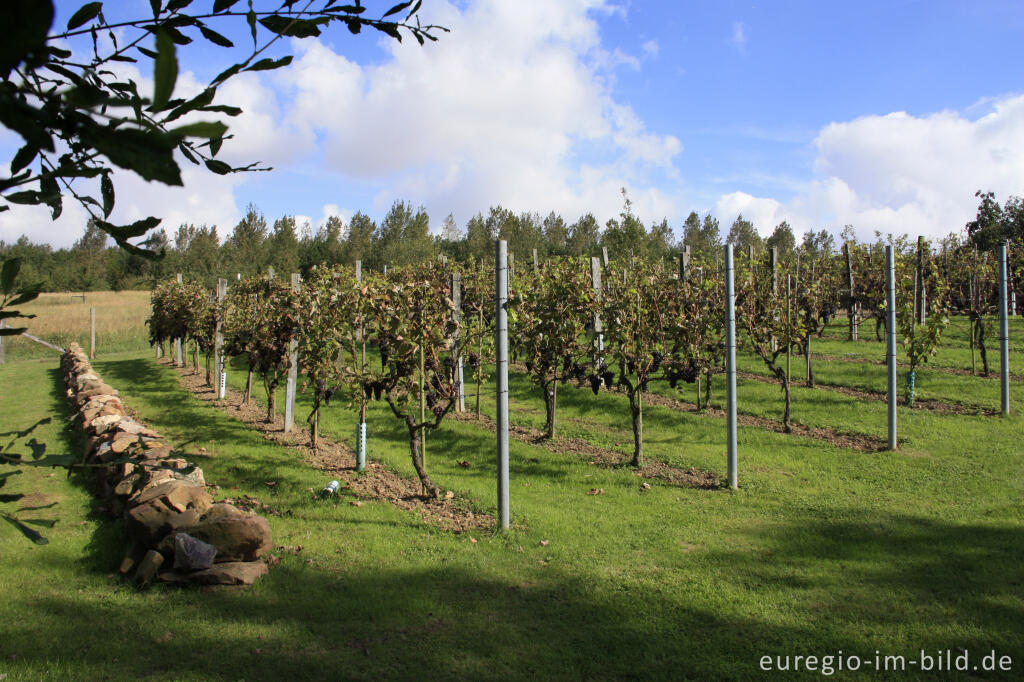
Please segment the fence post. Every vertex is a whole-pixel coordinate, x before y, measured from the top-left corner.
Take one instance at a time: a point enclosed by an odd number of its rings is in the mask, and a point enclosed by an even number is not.
[[[600,304],[602,300],[602,284],[601,265],[598,257],[591,257],[591,266],[592,286],[597,303]],[[597,350],[599,352],[603,351],[603,323],[599,315],[596,311],[593,317],[593,327],[596,337],[595,341]]]
[[[289,343],[289,367],[286,385],[286,398],[284,424],[284,432],[290,432],[294,425],[294,414],[297,384],[298,366],[298,340],[293,337]],[[300,275],[292,272],[291,279],[291,285],[292,291],[297,293],[300,288]]]
[[[356,444],[356,471],[365,471],[367,447],[367,434],[365,417],[366,413],[366,403],[365,392],[360,397],[359,423],[357,427]],[[361,344],[361,357],[360,374],[362,378],[365,374],[366,358],[366,345],[362,319],[360,320],[360,327],[357,331],[357,337]],[[355,260],[355,272],[357,283],[362,284],[362,267],[361,260]]]
[[[609,263],[609,256],[607,247],[602,247],[602,257],[603,267],[607,268]]]
[[[90,360],[94,359],[96,346],[96,332],[95,311],[95,307],[90,307],[90,352],[89,354]]]
[[[847,241],[844,245],[845,256],[850,303],[848,308],[849,326],[849,340],[855,341],[858,340],[858,306],[854,296],[854,281],[852,263],[852,253],[851,242]]]
[[[535,273],[539,271],[539,262],[537,249],[533,247],[532,251],[533,265],[533,269]]]
[[[508,330],[507,326],[508,266],[507,241],[497,239],[495,272],[496,280],[496,358],[497,380],[496,384],[497,416],[498,507],[500,526],[501,530],[508,530],[510,523],[509,494],[509,434],[508,377]]]
[[[219,309],[217,315],[215,337],[215,350],[214,355],[217,374],[217,398],[223,400],[226,394],[226,360],[224,356],[223,309]],[[222,308],[227,292],[227,280],[219,277],[217,287],[217,297],[218,307]]]
[[[183,339],[179,337],[174,340],[175,352],[175,365],[179,367],[184,367],[183,356]],[[181,273],[176,273],[176,280],[178,284],[183,284],[183,278]]]
[[[735,303],[733,246],[728,244],[725,247],[725,265],[726,309],[725,313],[726,329],[726,348],[727,400],[727,446],[728,468],[728,484],[731,489],[738,489],[737,457],[736,362]]]
[[[459,347],[459,334],[457,330],[452,346],[452,352],[457,354],[456,377],[458,384],[458,397],[456,405],[456,412],[465,412],[465,399],[463,367],[463,361]],[[461,274],[457,272],[451,274],[452,320],[461,327],[461,288]],[[536,249],[533,253],[536,257]]]
[[[888,446],[890,450],[897,450],[897,410],[896,323],[895,280],[893,245],[885,245],[887,293],[887,323],[886,328],[887,344],[888,398]]]
[[[689,245],[685,245],[682,254],[680,255],[679,268],[679,279],[682,281],[686,280],[689,273],[689,267],[691,256],[691,249]]]
[[[5,364],[5,352],[4,336],[0,335],[0,365]],[[0,319],[0,330],[4,329],[6,326],[5,320]]]
[[[917,276],[916,280],[918,283],[916,301],[918,323],[922,325],[926,324],[926,294],[924,272],[924,262],[925,252],[924,237],[919,235],[917,245]]]
[[[1010,412],[1010,405],[1009,382],[1010,377],[1009,364],[1009,332],[1007,303],[1008,305],[1008,280],[1007,246],[1005,242],[998,245],[999,290],[1000,342],[1001,406],[1001,412],[1003,416],[1008,416]]]

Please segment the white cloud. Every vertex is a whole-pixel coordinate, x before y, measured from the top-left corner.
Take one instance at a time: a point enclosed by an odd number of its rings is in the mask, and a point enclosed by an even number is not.
[[[557,210],[572,219],[589,209],[604,219],[621,210],[620,186],[630,187],[637,213],[646,219],[675,214],[674,202],[661,192],[647,190],[652,172],[674,176],[673,160],[683,148],[677,138],[650,132],[631,108],[612,99],[610,88],[616,66],[640,67],[638,58],[602,49],[593,13],[610,11],[601,0],[502,2],[478,2],[461,11],[446,2],[431,6],[431,19],[453,29],[438,42],[421,48],[415,44],[387,43],[392,59],[376,65],[361,67],[316,41],[295,42],[298,57],[290,70],[280,73],[279,80],[295,97],[289,120],[298,130],[307,125],[316,132],[331,170],[380,187],[374,211],[384,210],[396,198],[408,198],[437,217],[453,212],[460,223],[497,202],[514,210]]]
[[[660,49],[659,43],[655,40],[652,39],[645,42],[641,47],[646,57],[651,58],[655,58],[658,56]]]
[[[714,212],[720,221],[723,235],[727,234],[729,228],[737,217],[742,214],[745,220],[750,220],[761,236],[769,236],[775,226],[784,219],[782,215],[782,205],[774,199],[755,197],[749,194],[737,191],[723,196],[717,201]]]
[[[939,237],[960,229],[974,217],[978,200],[973,196],[976,189],[995,191],[1000,200],[1024,193],[1024,157],[1018,151],[1024,147],[1024,95],[1004,97],[990,103],[991,111],[974,121],[953,110],[918,117],[902,112],[865,117],[824,127],[815,139],[814,177],[783,205],[771,199],[736,193],[721,197],[719,205],[746,213],[757,211],[776,222],[786,218],[798,230],[829,228],[836,231],[845,224],[853,224],[860,238],[870,237],[875,231]],[[762,232],[771,226],[758,224]],[[772,213],[773,201],[779,207]]]

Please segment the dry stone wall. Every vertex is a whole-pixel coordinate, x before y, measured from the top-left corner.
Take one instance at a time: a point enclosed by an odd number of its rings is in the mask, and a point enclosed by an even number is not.
[[[85,433],[85,463],[99,465],[99,491],[114,514],[123,516],[130,545],[120,566],[121,573],[146,586],[155,580],[177,583],[240,585],[252,583],[268,571],[262,557],[272,548],[267,518],[242,511],[228,503],[214,503],[207,489],[202,470],[173,455],[171,446],[156,432],[129,416],[117,392],[95,373],[81,347],[73,342],[63,356],[61,365],[68,396],[76,411],[74,422]]]

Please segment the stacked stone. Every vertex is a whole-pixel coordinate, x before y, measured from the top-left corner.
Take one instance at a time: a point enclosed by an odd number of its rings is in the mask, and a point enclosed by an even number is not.
[[[69,398],[77,410],[74,421],[85,433],[86,463],[100,465],[100,492],[115,515],[123,515],[130,544],[119,570],[144,585],[156,580],[178,583],[248,585],[267,572],[267,564],[260,559],[271,549],[269,526],[265,517],[246,513],[227,503],[214,503],[206,487],[202,470],[172,455],[172,449],[157,433],[127,415],[119,394],[95,373],[80,346],[73,342],[62,358],[62,370]]]

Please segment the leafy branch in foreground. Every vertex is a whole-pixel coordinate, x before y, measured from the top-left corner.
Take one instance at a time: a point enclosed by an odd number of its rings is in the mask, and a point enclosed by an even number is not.
[[[153,16],[108,22],[102,2],[87,2],[73,14],[63,31],[52,33],[54,16],[53,0],[6,0],[0,6],[0,24],[9,28],[0,47],[0,123],[20,136],[24,143],[10,159],[10,177],[0,177],[0,212],[14,205],[46,205],[55,220],[62,214],[64,197],[70,195],[118,245],[134,254],[153,256],[154,252],[128,240],[143,236],[161,221],[153,215],[123,226],[108,222],[116,200],[113,172],[116,166],[147,180],[177,187],[183,184],[177,155],[216,174],[270,170],[257,162],[235,167],[217,158],[229,128],[217,115],[232,117],[243,113],[239,107],[215,101],[219,88],[239,73],[274,70],[289,65],[292,55],[275,58],[260,56],[282,37],[301,39],[320,36],[333,24],[342,24],[354,35],[367,26],[401,42],[403,33],[423,44],[447,28],[419,23],[420,0],[397,3],[377,18],[364,17],[366,9],[358,0],[343,5],[334,0],[284,0],[273,9],[256,8],[251,0],[246,11],[235,10],[239,0],[214,0],[211,12],[187,14],[193,0],[149,0]],[[233,41],[212,27],[244,22],[253,39],[243,58],[224,69],[193,97],[174,97],[179,65],[178,49],[200,38],[224,49],[235,48]],[[123,65],[148,61],[154,87],[145,94]]]

